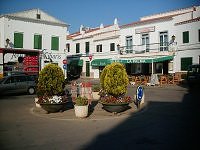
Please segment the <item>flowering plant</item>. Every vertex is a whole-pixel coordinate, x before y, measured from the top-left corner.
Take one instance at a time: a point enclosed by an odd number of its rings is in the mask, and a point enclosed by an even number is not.
[[[121,96],[115,97],[111,95],[107,95],[107,94],[103,96],[101,94],[100,103],[105,104],[125,104],[133,102],[132,101],[130,96],[123,96],[125,95]]]
[[[67,102],[67,97],[65,96],[56,96],[58,95],[50,96],[44,96],[46,95],[38,97],[38,99],[37,103],[42,104],[40,103],[53,104],[58,104]]]

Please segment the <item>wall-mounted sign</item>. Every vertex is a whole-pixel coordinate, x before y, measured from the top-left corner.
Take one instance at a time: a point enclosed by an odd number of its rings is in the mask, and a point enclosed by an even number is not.
[[[153,27],[148,27],[135,29],[135,33],[138,34],[144,33],[153,32],[155,31],[155,26],[151,26]]]
[[[46,53],[43,54],[43,59],[49,59],[56,60],[60,60],[62,58],[61,55],[62,54],[55,54],[46,52]]]

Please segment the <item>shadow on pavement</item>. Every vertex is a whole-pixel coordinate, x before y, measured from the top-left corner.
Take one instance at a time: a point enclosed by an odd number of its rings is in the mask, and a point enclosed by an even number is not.
[[[189,92],[185,94],[181,102],[156,102],[150,101],[148,105],[148,109],[143,112],[136,115],[132,114],[128,119],[111,130],[105,133],[99,135],[95,138],[87,145],[85,145],[83,149],[93,150],[104,149],[112,149],[116,150],[121,149],[134,149],[138,150],[142,149],[152,150],[159,149],[163,150],[164,149],[168,150],[175,149],[191,149],[195,147],[198,149],[199,146],[198,141],[199,130],[200,114],[199,103],[200,105],[200,95],[198,89],[187,90]]]

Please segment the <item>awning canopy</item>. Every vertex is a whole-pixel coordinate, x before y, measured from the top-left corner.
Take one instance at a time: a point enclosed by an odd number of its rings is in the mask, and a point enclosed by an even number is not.
[[[0,53],[6,53],[4,54],[8,53],[23,54],[33,54],[37,55],[42,52],[40,51],[42,50],[35,50],[25,49],[21,49],[7,48],[0,48]]]
[[[81,59],[73,59],[75,60],[71,60],[69,63],[69,65],[78,66],[83,66],[83,60]]]
[[[95,59],[91,62],[91,66],[105,66],[109,64],[111,64],[111,59]]]
[[[172,60],[174,56],[155,56],[153,57],[142,57],[128,58],[113,60],[111,61],[114,62],[119,62],[124,64],[129,63],[147,63],[158,62],[162,62],[168,60]]]

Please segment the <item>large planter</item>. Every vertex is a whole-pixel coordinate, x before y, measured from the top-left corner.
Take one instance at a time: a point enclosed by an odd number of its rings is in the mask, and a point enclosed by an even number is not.
[[[75,113],[76,118],[77,117],[84,118],[88,116],[88,105],[82,106],[80,106],[74,105]]]
[[[65,103],[55,103],[51,104],[45,103],[40,103],[40,106],[46,111],[48,112],[46,113],[53,113],[57,112],[64,111],[65,106],[66,108],[67,102],[63,102]]]
[[[114,104],[105,103],[107,104],[103,103],[100,103],[103,105],[103,109],[109,112],[119,113],[124,111],[128,109],[129,109],[129,103]]]

